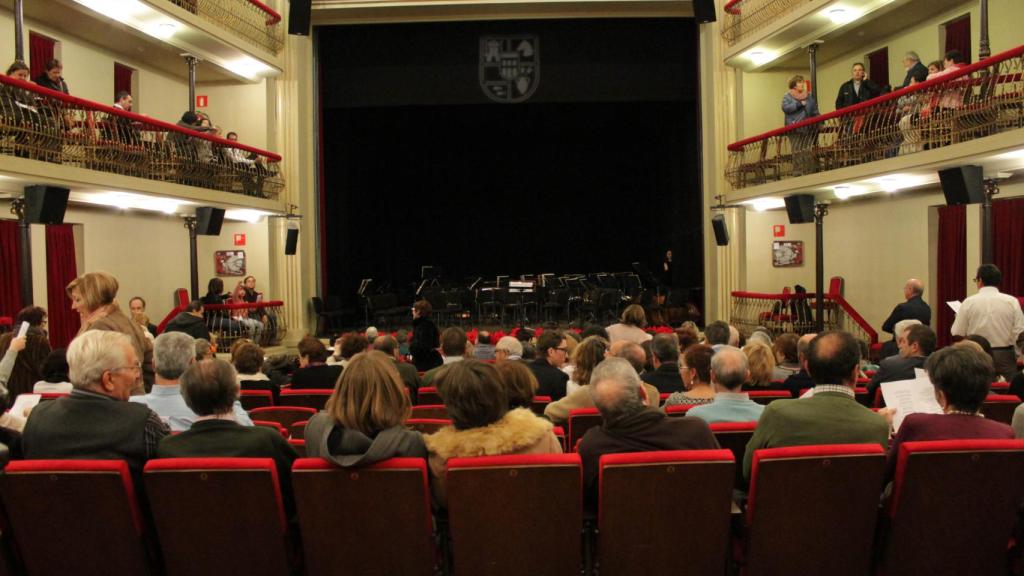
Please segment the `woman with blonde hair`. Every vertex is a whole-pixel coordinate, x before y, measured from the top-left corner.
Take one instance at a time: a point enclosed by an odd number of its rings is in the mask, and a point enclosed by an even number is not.
[[[626,340],[641,344],[652,339],[652,335],[648,333],[643,329],[647,327],[647,321],[646,314],[642,306],[637,304],[632,304],[624,309],[621,316],[620,322],[607,327],[607,332],[611,343],[621,340]]]
[[[147,339],[143,328],[129,318],[120,308],[115,300],[119,287],[117,279],[105,272],[91,272],[82,275],[71,281],[66,288],[66,292],[72,303],[71,307],[79,314],[81,322],[79,335],[91,330],[103,330],[119,332],[128,336],[141,362],[142,379],[132,391],[132,395],[143,394],[151,388],[155,379],[153,364],[153,344]]]
[[[378,351],[369,351],[354,355],[341,375],[323,411],[311,418],[305,429],[307,456],[324,458],[344,467],[362,466],[394,457],[427,457],[427,451],[421,434],[403,427],[411,411],[411,404],[395,364],[387,355]]]
[[[771,347],[761,342],[754,341],[748,344],[741,349],[747,357],[750,374],[750,378],[746,385],[750,387],[765,387],[770,386],[773,375],[776,365],[775,355]]]

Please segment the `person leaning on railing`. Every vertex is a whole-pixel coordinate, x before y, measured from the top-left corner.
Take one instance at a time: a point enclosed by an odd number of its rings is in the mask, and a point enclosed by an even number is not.
[[[785,115],[785,125],[788,126],[819,115],[818,105],[813,94],[809,91],[804,77],[798,74],[790,78],[788,83],[789,91],[783,96],[782,109]],[[815,164],[811,145],[815,143],[817,132],[817,125],[811,125],[790,131],[787,135],[789,139],[793,156],[794,170],[794,176],[815,172]]]

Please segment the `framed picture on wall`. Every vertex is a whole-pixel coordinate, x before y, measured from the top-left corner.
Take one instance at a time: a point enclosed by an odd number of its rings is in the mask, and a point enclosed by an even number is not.
[[[774,267],[798,267],[803,265],[804,259],[804,247],[802,241],[772,241],[772,259]]]
[[[234,251],[215,251],[215,271],[218,276],[244,276],[246,273],[246,268],[245,251],[241,250]]]

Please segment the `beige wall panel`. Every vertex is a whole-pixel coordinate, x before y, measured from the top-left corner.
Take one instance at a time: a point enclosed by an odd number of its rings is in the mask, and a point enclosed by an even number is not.
[[[265,80],[257,84],[243,84],[231,85],[217,84],[197,84],[196,94],[209,96],[209,106],[200,110],[209,114],[214,123],[222,128],[222,137],[231,131],[237,132],[240,141],[248,145],[267,150],[267,90]]]

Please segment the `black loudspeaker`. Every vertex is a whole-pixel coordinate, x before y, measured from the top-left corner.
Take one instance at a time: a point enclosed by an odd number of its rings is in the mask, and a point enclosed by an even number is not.
[[[25,186],[24,193],[26,217],[29,224],[62,224],[63,222],[70,193],[70,189],[43,185]]]
[[[810,223],[814,222],[815,218],[814,214],[815,196],[808,194],[799,194],[785,197],[785,203],[790,224]]]
[[[729,236],[727,224],[723,214],[717,214],[712,219],[712,224],[717,246],[727,246],[729,243]]]
[[[694,13],[695,20],[699,23],[707,23],[716,21],[716,16],[714,0],[692,0],[692,4]]]
[[[940,170],[939,175],[941,184],[947,205],[957,205],[983,203],[985,198],[983,179],[983,170],[981,166],[973,165],[969,165]]]
[[[196,210],[196,233],[199,235],[219,236],[222,227],[225,211],[224,209],[212,207],[198,207]]]
[[[285,255],[294,255],[296,254],[299,235],[299,228],[288,228],[286,232]]]
[[[288,33],[292,35],[308,36],[310,32],[311,16],[311,0],[291,0],[289,3],[289,12]]]

